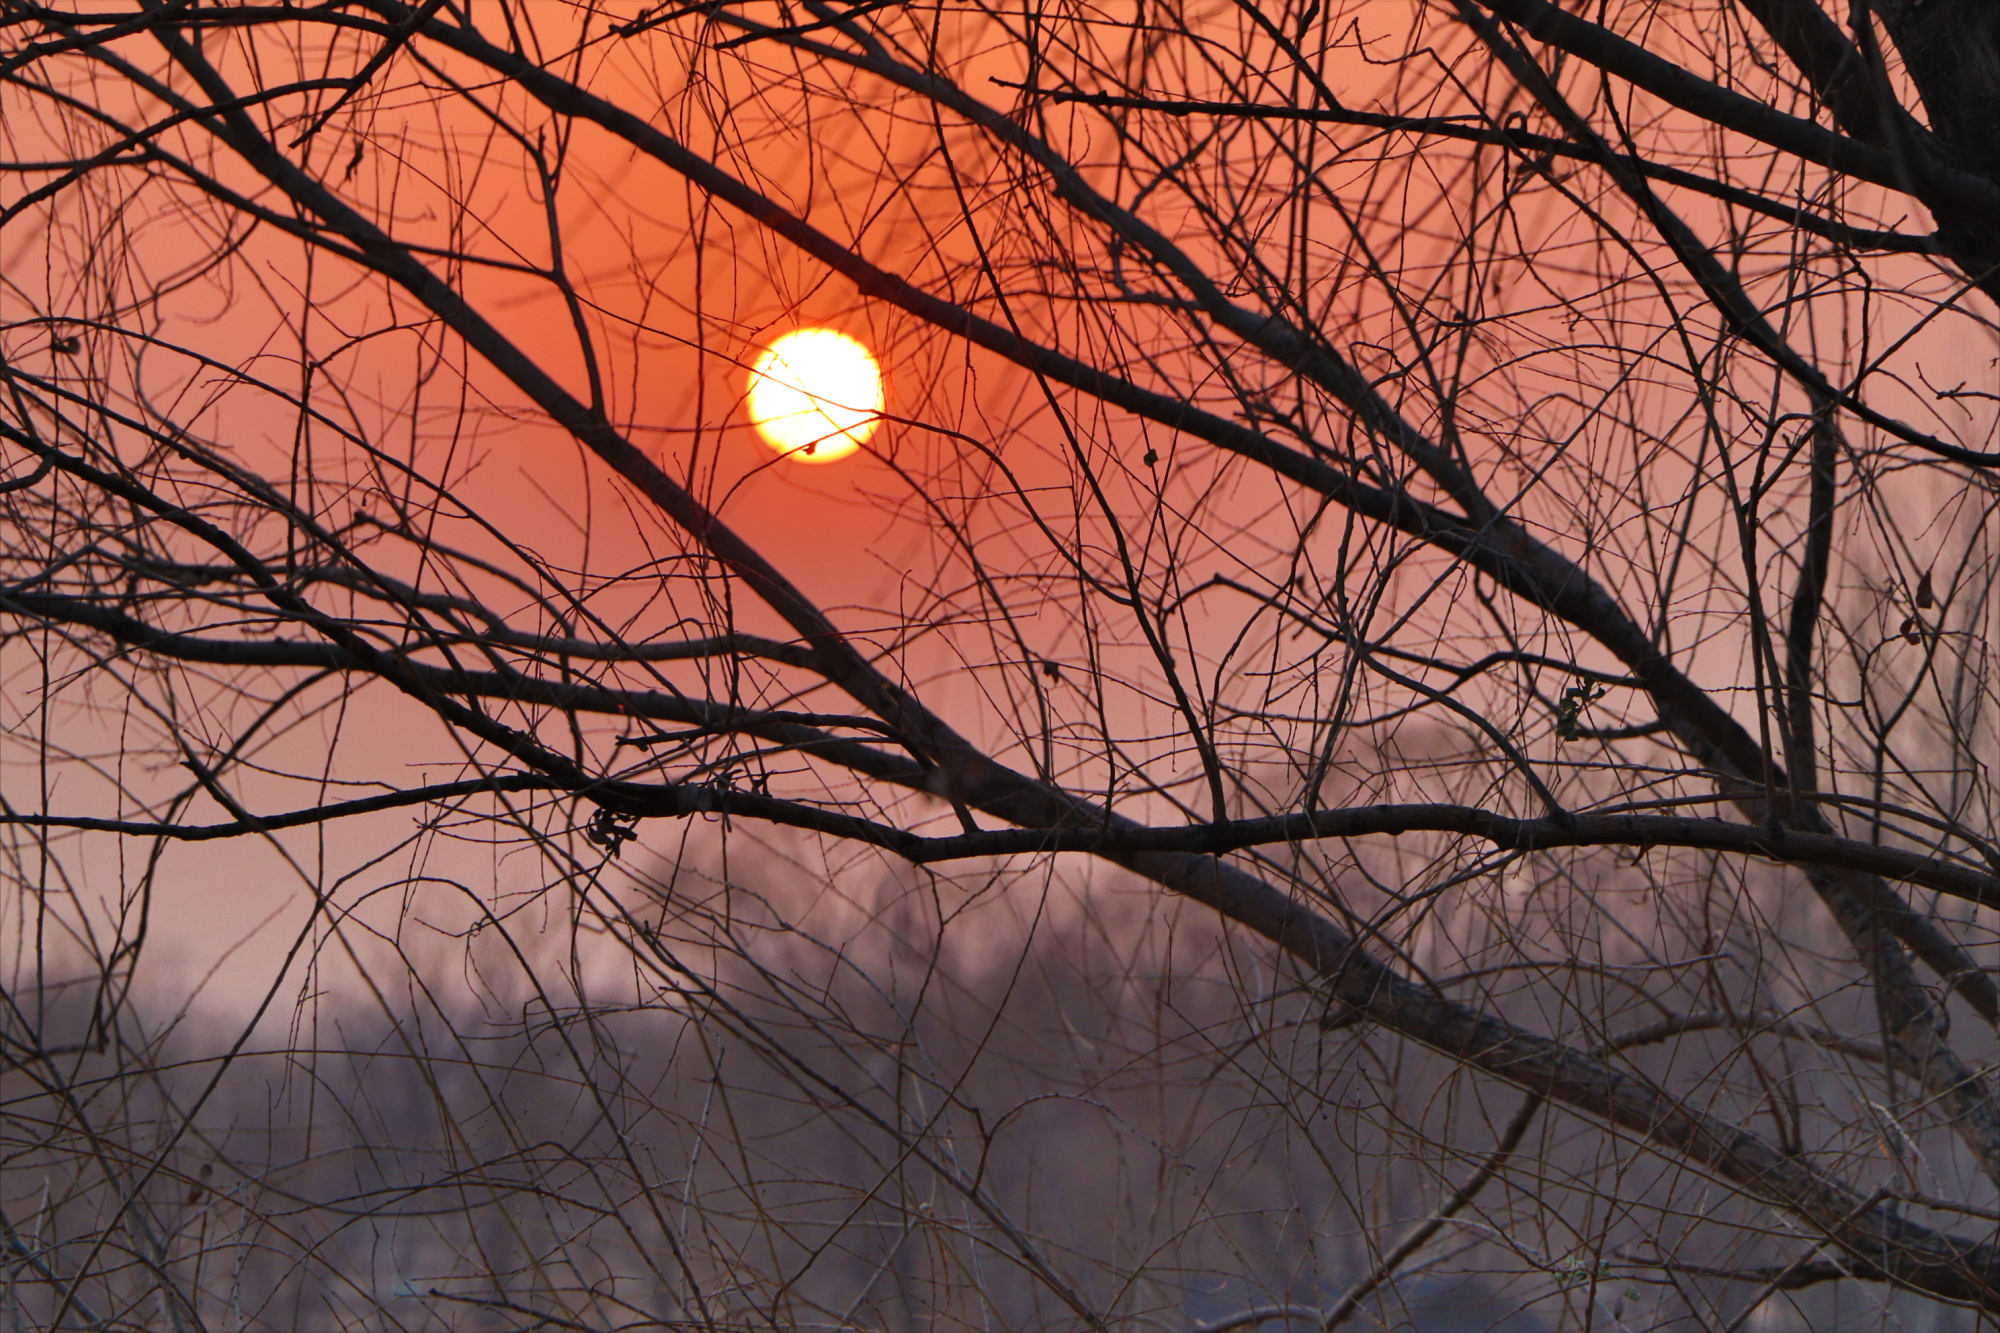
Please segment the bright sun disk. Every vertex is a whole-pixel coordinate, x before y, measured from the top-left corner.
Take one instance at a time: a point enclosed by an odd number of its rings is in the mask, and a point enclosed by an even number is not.
[[[875,357],[857,340],[831,329],[811,328],[794,331],[776,340],[757,360],[750,375],[747,408],[751,420],[767,443],[781,454],[811,463],[831,463],[854,453],[879,425],[884,401],[881,371]]]

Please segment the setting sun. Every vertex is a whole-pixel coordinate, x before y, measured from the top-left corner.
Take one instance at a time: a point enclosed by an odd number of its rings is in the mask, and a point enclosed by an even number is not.
[[[781,453],[810,463],[834,462],[855,452],[879,425],[884,399],[880,366],[867,348],[851,337],[830,329],[811,327],[779,337],[757,360],[750,376],[747,409],[751,420],[767,443]]]

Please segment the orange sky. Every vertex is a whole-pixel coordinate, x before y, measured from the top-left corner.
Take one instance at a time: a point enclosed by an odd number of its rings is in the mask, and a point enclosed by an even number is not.
[[[973,531],[1000,571],[1046,578],[1061,566],[1013,503],[986,503],[996,452],[1057,531],[1102,544],[1107,534],[1073,481],[1067,439],[1030,376],[827,277],[749,221],[695,197],[680,178],[587,127],[568,142],[557,206],[565,266],[584,300],[612,418],[851,629],[866,635],[925,612],[928,585],[970,579],[898,466]],[[414,324],[415,303],[267,231],[248,244],[239,281],[190,284],[161,305],[158,334],[288,388],[297,386],[301,342],[324,364],[311,401],[381,446],[448,476],[460,502],[555,566],[599,578],[637,569],[670,548],[658,526],[483,364],[465,368],[473,394],[460,396],[461,348]],[[593,48],[588,83],[658,112],[660,122],[886,268],[965,299],[982,293],[976,248],[938,152],[948,147],[985,241],[1019,262],[1039,238],[1015,233],[1011,168],[971,131],[949,124],[941,137],[924,104],[838,71],[813,73],[831,91],[797,97],[774,47],[695,58],[686,26]],[[551,254],[544,204],[523,144],[495,135],[464,101],[435,101],[401,65],[315,142],[315,161],[355,167],[341,188],[408,240],[459,246],[490,262],[547,265]],[[1207,493],[1220,470],[1207,450],[1181,448],[1165,431],[1063,396],[1121,514],[1143,531],[1160,475],[1175,506],[1202,506],[1200,529],[1141,549],[1182,561],[1186,582],[1260,567],[1306,520],[1263,478]],[[875,348],[887,371],[890,424],[849,463],[812,469],[772,460],[741,413],[747,362],[770,336],[808,323],[842,329]],[[186,418],[274,475],[285,472],[298,424],[286,405],[167,355],[110,349],[161,403],[213,401]],[[250,846],[176,851],[172,890],[210,906],[161,915],[195,958],[255,917],[284,877],[270,851]],[[502,269],[451,271],[479,307],[579,396],[589,383],[567,311],[547,282]],[[348,722],[338,752],[349,777],[381,777],[452,756],[409,706],[374,689],[365,723]],[[129,242],[157,276],[215,242],[216,214],[157,184],[134,192]],[[1142,349],[1168,322],[1140,307],[1078,311],[1021,302],[1010,312],[1040,337]],[[998,731],[997,706],[941,638],[904,658],[938,709],[973,733]],[[641,637],[673,633],[698,602],[668,608],[648,572],[600,598],[602,613]],[[1012,94],[986,80],[1019,78],[1018,51],[967,24],[965,86],[1005,106]],[[1940,331],[1915,347],[1944,375],[1989,376],[1991,348]],[[1073,662],[1079,629],[1022,593],[1033,652]],[[1386,75],[1349,51],[1327,73],[1349,105],[1369,105]],[[1096,113],[1074,109],[1048,131],[1093,171],[1100,161]],[[358,865],[407,815],[330,832],[334,858]],[[321,482],[361,477],[355,451],[330,432],[311,430]],[[1112,714],[1136,733],[1167,725],[1163,710],[1136,689],[1117,695]],[[1405,217],[1428,217],[1452,206],[1453,175],[1414,173],[1438,194],[1405,193]],[[8,275],[27,282],[43,234],[23,229],[0,242]],[[1370,339],[1386,299],[1361,285],[1333,294]],[[549,3],[533,10],[547,50],[568,42],[579,11]],[[434,852],[458,874],[508,877],[490,849]],[[1204,639],[1237,622],[1242,606],[1196,603],[1188,633]],[[1431,239],[1413,233],[1384,262],[1415,274],[1437,258]],[[1585,441],[1576,462],[1616,476],[1619,442]],[[1202,225],[1160,191],[1147,217],[1170,231]],[[1540,300],[1518,270],[1496,275],[1495,301]],[[1141,680],[1145,654],[1113,651],[1114,689]],[[252,780],[247,790],[279,807],[298,803],[297,785]],[[89,243],[88,218],[73,213],[61,241],[74,261]],[[1410,20],[1400,2],[1367,11],[1385,34]],[[738,626],[776,633],[774,617],[739,603]],[[1192,376],[1199,357],[1169,347],[1163,373]],[[1172,71],[1194,96],[1218,93],[1200,69]],[[1325,215],[1327,266],[1314,280],[1332,282],[1339,227]],[[52,289],[51,308],[87,310],[86,295]],[[1094,233],[1074,227],[1078,259],[1097,262]],[[460,520],[451,538],[485,551],[492,545]],[[1553,315],[1520,326],[1559,342]],[[1150,445],[1166,459],[1159,474],[1137,462]],[[219,174],[247,187],[248,170],[225,162]],[[1552,244],[1543,258],[1557,272],[1569,252]],[[1726,659],[1741,646],[1724,636],[1711,651]],[[1561,217],[1545,220],[1555,240],[1570,236]],[[1107,170],[1104,188],[1133,191]],[[493,94],[519,114],[518,94]]]

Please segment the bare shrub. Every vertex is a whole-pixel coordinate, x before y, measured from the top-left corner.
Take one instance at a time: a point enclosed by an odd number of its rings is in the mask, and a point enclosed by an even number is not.
[[[1966,0],[1562,8],[1545,0],[1201,7],[446,4],[0,6],[0,701],[3,1306],[17,1327],[1040,1329],[1961,1327],[2000,1309],[1992,690],[2000,20]],[[836,327],[882,358],[888,397],[860,452],[840,462],[770,452],[745,421],[746,374],[774,337]]]

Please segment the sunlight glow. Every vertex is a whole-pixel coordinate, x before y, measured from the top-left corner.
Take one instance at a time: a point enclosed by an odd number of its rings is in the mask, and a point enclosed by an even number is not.
[[[809,328],[789,333],[772,344],[758,359],[750,375],[747,408],[751,420],[767,443],[781,454],[810,463],[831,463],[854,453],[879,425],[884,399],[882,376],[876,358],[858,341],[833,329]]]

